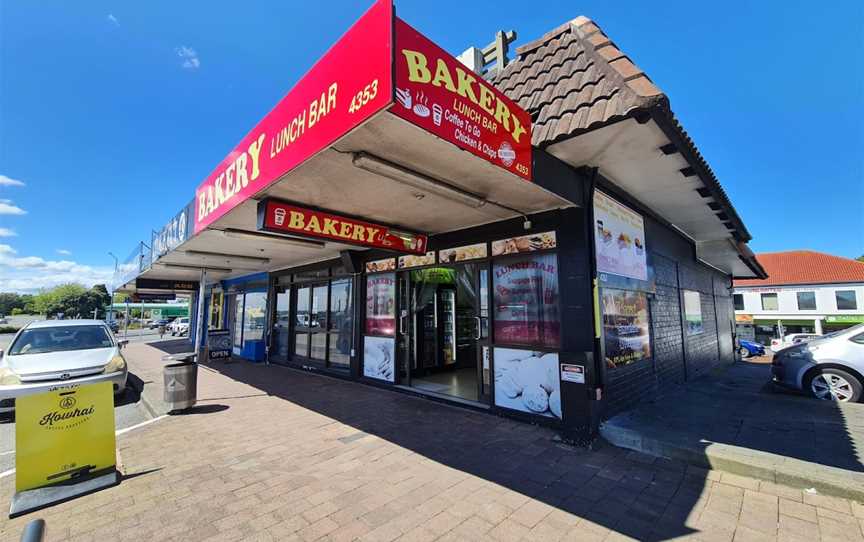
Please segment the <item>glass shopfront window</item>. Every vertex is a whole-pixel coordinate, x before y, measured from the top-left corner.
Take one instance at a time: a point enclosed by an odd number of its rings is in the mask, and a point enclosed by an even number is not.
[[[307,270],[277,278],[276,285],[277,306],[274,327],[279,327],[283,335],[293,332],[293,356],[281,355],[275,359],[287,361],[289,357],[297,357],[319,362],[331,367],[349,368],[353,333],[353,279],[349,277],[339,277],[332,274],[337,271],[344,274],[344,268],[338,267]],[[289,296],[292,290],[296,299],[292,318],[289,314],[290,308]],[[278,340],[278,333],[274,333],[274,340]],[[292,332],[288,332],[289,322]],[[279,299],[284,299],[280,306]]]
[[[250,292],[245,294],[243,326],[243,341],[259,340],[263,340],[266,317],[266,304],[267,296],[266,292]]]
[[[493,289],[494,339],[497,344],[506,344],[532,346],[547,348],[556,348],[560,343],[560,319],[557,260],[555,254],[541,254],[521,256],[493,262]]]
[[[212,330],[221,328],[223,319],[223,308],[224,296],[222,291],[211,293],[208,324],[208,329]]]
[[[369,275],[366,279],[366,317],[365,334],[372,335],[395,336],[396,309],[395,304],[395,273],[384,273],[383,274]]]

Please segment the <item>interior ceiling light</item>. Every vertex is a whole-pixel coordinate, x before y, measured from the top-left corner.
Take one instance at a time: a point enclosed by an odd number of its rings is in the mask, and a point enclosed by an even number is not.
[[[352,161],[354,166],[369,172],[384,176],[401,184],[426,192],[430,192],[452,201],[474,208],[479,208],[489,203],[486,199],[423,174],[411,170],[399,165],[363,152],[355,152]]]
[[[226,254],[213,252],[194,250],[188,250],[184,252],[191,256],[198,256],[206,258],[217,258],[223,260],[228,260],[249,261],[255,263],[259,263],[266,264],[270,263],[270,258],[230,254]]]
[[[220,231],[224,237],[235,239],[257,241],[262,241],[262,240],[278,242],[286,244],[291,244],[299,247],[317,249],[323,249],[326,243],[316,241],[293,237],[270,233],[249,231],[229,228]]]

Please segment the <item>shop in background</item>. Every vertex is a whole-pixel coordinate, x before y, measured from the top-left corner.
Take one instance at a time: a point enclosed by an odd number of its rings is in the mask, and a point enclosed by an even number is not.
[[[222,281],[224,293],[223,309],[226,313],[226,327],[231,331],[232,345],[232,354],[253,361],[263,361],[266,355],[265,340],[265,332],[267,320],[267,299],[268,277],[267,272]]]

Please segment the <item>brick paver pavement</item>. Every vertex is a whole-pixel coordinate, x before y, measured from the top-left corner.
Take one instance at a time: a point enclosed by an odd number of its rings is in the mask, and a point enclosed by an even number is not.
[[[556,444],[551,430],[353,383],[272,366],[242,364],[205,367],[199,373],[200,407],[195,414],[168,417],[117,438],[125,476],[121,485],[14,520],[0,519],[0,540],[16,540],[28,520],[43,516],[49,524],[49,540],[290,540],[449,541],[682,539],[693,540],[864,540],[864,505],[714,471],[703,471],[604,445],[592,451]],[[147,345],[132,345],[128,349],[131,368],[152,375],[162,353]],[[0,490],[7,501],[13,490],[13,477],[0,479]]]

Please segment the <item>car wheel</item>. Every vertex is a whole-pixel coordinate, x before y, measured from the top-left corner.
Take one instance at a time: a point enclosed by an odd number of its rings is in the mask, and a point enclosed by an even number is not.
[[[840,369],[832,368],[824,368],[817,371],[810,380],[808,388],[815,397],[821,400],[825,400],[843,402],[855,402],[859,401],[862,395],[862,383],[855,377],[847,372]]]
[[[747,348],[743,347],[740,347],[739,352],[742,358],[746,358],[750,357],[750,352]]]

